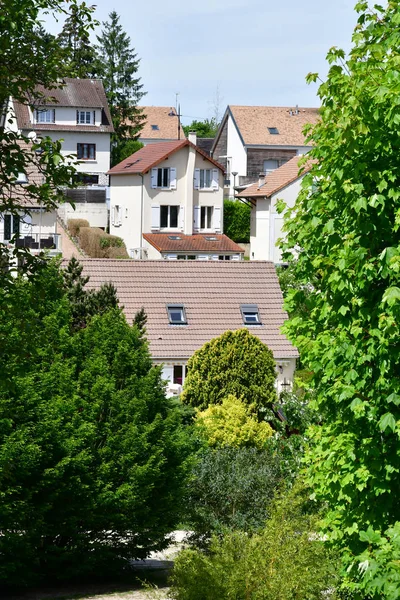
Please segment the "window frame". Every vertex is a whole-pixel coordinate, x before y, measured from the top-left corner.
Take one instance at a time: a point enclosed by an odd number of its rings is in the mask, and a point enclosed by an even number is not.
[[[157,188],[160,189],[170,189],[171,178],[170,175],[170,167],[161,167],[157,168]]]
[[[95,161],[96,159],[96,144],[94,143],[77,143],[77,156],[78,160],[87,161]],[[83,155],[85,154],[84,150],[86,146],[88,151],[88,156],[86,157]],[[94,157],[90,156],[90,152],[91,148],[93,151],[93,156]]]
[[[200,209],[200,231],[209,231],[213,229],[214,206],[201,206]]]
[[[93,112],[89,110],[77,110],[77,124],[82,125],[93,125],[94,123],[93,116]],[[84,119],[82,121],[82,115],[84,115]],[[88,115],[89,117],[89,122],[87,119]]]
[[[207,190],[212,189],[212,185],[213,177],[212,175],[213,169],[199,169],[199,189],[202,190]],[[207,173],[209,174],[209,178],[208,182],[207,181]],[[207,184],[205,183],[209,183],[209,185],[205,185]]]
[[[54,124],[55,122],[55,110],[54,108],[52,109],[49,108],[45,109],[35,109],[34,114],[34,119],[36,124]],[[39,118],[39,114],[43,117],[49,115],[50,115],[50,119],[44,118]]]
[[[240,306],[243,322],[245,325],[256,326],[262,325],[261,317],[259,312],[258,305],[254,304],[242,304]],[[252,318],[253,315],[256,318],[253,320],[247,320]]]
[[[185,308],[183,303],[167,303],[166,307],[169,323],[171,325],[186,325],[187,323],[186,313]],[[172,319],[172,313],[178,313],[179,310],[181,315],[181,320]]]
[[[160,205],[160,230],[172,229],[175,230],[179,229],[179,221],[180,209],[180,205],[174,205]],[[176,221],[176,225],[171,225],[171,208],[177,208]],[[167,208],[167,219],[166,224],[163,224],[163,213]]]

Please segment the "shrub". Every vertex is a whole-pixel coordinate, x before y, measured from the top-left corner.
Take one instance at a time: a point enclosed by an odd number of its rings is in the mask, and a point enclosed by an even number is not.
[[[275,382],[276,378],[276,370],[275,363],[271,350],[256,337],[243,328],[233,332],[227,331],[219,337],[208,342],[193,355],[188,362],[188,373],[186,378],[182,395],[182,401],[203,410],[211,404],[219,404],[230,394],[256,409],[260,420],[276,400]]]
[[[224,233],[235,242],[240,243],[248,243],[250,240],[250,222],[251,208],[248,204],[238,201],[224,200]]]
[[[99,228],[81,227],[79,235],[80,244],[83,250],[92,258],[129,258],[123,240],[119,237],[108,234]]]
[[[67,225],[69,232],[72,237],[78,237],[79,235],[80,229],[84,227],[89,227],[89,223],[87,220],[83,219],[69,219],[67,223]]]
[[[195,423],[211,447],[218,446],[222,446],[241,447],[245,446],[259,448],[265,447],[267,441],[273,433],[271,426],[267,423],[258,421],[256,416],[251,411],[243,402],[231,395],[222,401],[222,405],[210,405],[209,408],[202,412],[198,412]]]
[[[320,539],[315,533],[317,516],[308,511],[302,494],[296,491],[274,502],[269,519],[259,534],[249,535],[243,532],[235,532],[228,534],[222,539],[214,538],[209,551],[206,554],[198,550],[185,550],[176,558],[172,580],[171,597],[177,600],[297,600],[317,600],[327,596],[327,590],[331,590],[337,581],[337,558],[329,553]]]

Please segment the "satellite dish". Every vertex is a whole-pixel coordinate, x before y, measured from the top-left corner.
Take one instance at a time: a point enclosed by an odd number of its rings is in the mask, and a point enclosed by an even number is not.
[[[34,131],[30,131],[27,136],[30,140],[35,141],[37,136],[36,132]]]

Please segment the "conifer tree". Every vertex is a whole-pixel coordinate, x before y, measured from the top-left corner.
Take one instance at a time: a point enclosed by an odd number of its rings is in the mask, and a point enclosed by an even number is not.
[[[58,38],[61,47],[70,49],[70,68],[73,76],[81,78],[91,78],[94,74],[95,51],[90,41],[89,30],[80,28],[80,18],[77,5],[72,5],[70,14],[65,22],[62,30]]]

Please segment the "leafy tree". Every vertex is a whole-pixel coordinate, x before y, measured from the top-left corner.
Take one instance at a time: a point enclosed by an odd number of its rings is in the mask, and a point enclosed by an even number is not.
[[[286,225],[287,239],[284,249],[299,251],[294,273],[299,287],[314,283],[307,299],[307,311],[291,319],[285,330],[299,349],[304,363],[314,374],[315,401],[324,423],[314,429],[308,458],[310,484],[316,497],[327,503],[326,532],[331,542],[340,548],[349,585],[357,597],[396,598],[400,595],[399,551],[400,512],[398,498],[400,494],[400,452],[398,440],[400,431],[400,202],[398,77],[400,60],[400,2],[392,0],[384,7],[376,6],[372,10],[364,0],[356,5],[359,16],[349,57],[334,47],[327,55],[331,66],[327,80],[318,88],[322,104],[320,121],[309,132],[309,144],[314,146],[311,155],[317,162],[303,180],[303,189]],[[292,315],[304,297],[297,288],[289,292],[286,305]],[[316,80],[317,76],[312,74],[308,80]]]
[[[96,67],[98,75],[103,81],[112,117],[115,133],[112,139],[114,146],[124,142],[128,138],[134,138],[138,136],[146,116],[136,107],[145,93],[140,79],[137,75],[140,61],[135,50],[131,46],[131,40],[124,31],[119,21],[120,17],[114,10],[109,15],[109,21],[103,22],[103,30],[97,38],[98,44],[95,48],[98,58]],[[114,149],[115,158],[118,159],[120,152]]]
[[[191,124],[183,127],[184,132],[187,138],[190,131],[195,131],[198,138],[214,138],[218,130],[219,125],[214,118],[209,119],[205,119],[204,121],[193,120]]]
[[[202,435],[210,446],[255,447],[260,449],[265,448],[267,442],[273,433],[271,426],[265,422],[259,422],[257,418],[243,402],[231,395],[223,399],[222,404],[218,405],[210,405],[206,410],[197,413],[195,423],[196,427],[200,429]]]
[[[190,447],[187,436],[180,423],[180,416],[165,397],[160,369],[152,367],[147,345],[140,330],[127,324],[120,308],[114,308],[88,319],[86,327],[74,331],[72,309],[62,276],[56,264],[43,262],[29,278],[19,278],[9,288],[0,288],[0,340],[0,530],[0,584],[27,585],[46,578],[69,578],[82,576],[100,569],[104,573],[124,567],[128,559],[145,557],[151,550],[161,549],[167,545],[167,535],[176,525],[181,516],[181,503],[188,466]]]
[[[188,374],[185,380],[184,389],[181,397],[182,401],[203,410],[212,404],[220,404],[230,393],[256,410],[260,419],[276,400],[275,384],[276,376],[275,362],[272,353],[269,348],[247,330],[243,328],[236,331],[228,331],[207,343],[201,348],[195,352],[188,362]]]
[[[119,163],[130,156],[134,153],[141,149],[144,145],[137,140],[129,139],[120,139],[112,145],[111,152],[112,164],[114,165]]]
[[[250,222],[251,208],[248,204],[238,201],[224,200],[224,233],[230,238],[237,243],[249,243],[250,239]]]
[[[221,600],[239,599],[254,600],[292,600],[299,599],[318,600],[326,595],[332,596],[332,588],[337,582],[337,558],[326,550],[322,541],[315,533],[317,522],[317,515],[305,504],[304,491],[298,486],[294,491],[273,503],[268,521],[260,532],[254,535],[243,532],[233,532],[221,538],[215,537],[207,554],[197,550],[185,550],[180,553],[175,562],[172,580],[171,596],[176,600],[213,600],[217,598]]]
[[[70,60],[69,67],[74,77],[83,78],[91,78],[94,73],[94,68],[96,55],[94,47],[91,44],[89,30],[80,26],[81,18],[78,6],[73,4],[69,15],[65,22],[62,30],[58,37],[60,46],[69,49],[70,55]]]

